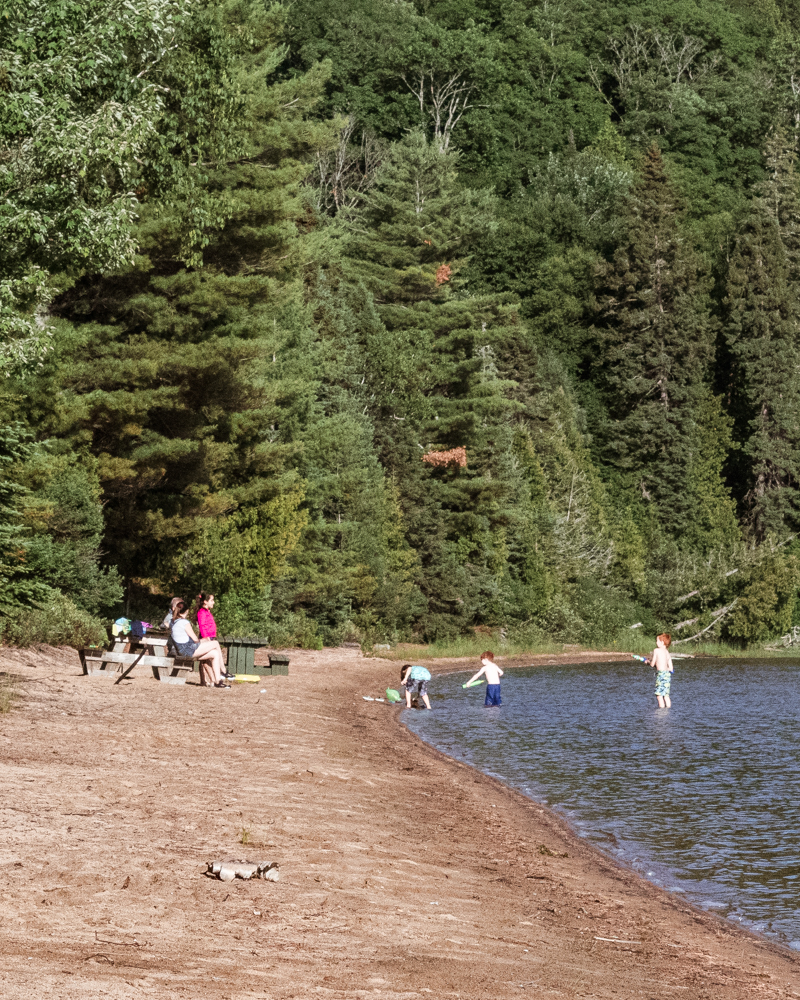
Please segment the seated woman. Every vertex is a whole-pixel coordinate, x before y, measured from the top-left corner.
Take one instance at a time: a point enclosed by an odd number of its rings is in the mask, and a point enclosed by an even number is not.
[[[176,606],[180,603],[184,602],[184,599],[179,597],[173,597],[170,603],[170,607],[160,626],[162,629],[169,630],[171,627]]]
[[[175,607],[171,629],[171,635],[179,655],[199,660],[201,681],[202,686],[231,687],[223,679],[225,672],[221,647],[215,639],[198,640],[187,618],[189,609],[184,601],[179,601]]]
[[[177,597],[173,597],[170,603],[170,607],[160,626],[164,630],[170,631],[173,620],[175,608],[177,604],[182,602],[183,598]],[[172,637],[170,636],[167,645],[167,653],[172,656],[177,655]]]
[[[217,627],[212,612],[215,602],[215,595],[202,592],[197,596],[197,621],[198,629],[201,639],[215,639],[217,635]]]

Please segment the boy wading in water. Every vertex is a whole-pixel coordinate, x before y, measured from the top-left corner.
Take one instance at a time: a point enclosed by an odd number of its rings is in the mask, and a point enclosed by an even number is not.
[[[671,676],[673,670],[673,662],[669,652],[671,638],[670,634],[665,633],[657,636],[657,646],[648,662],[656,669],[656,682],[655,693],[659,708],[671,708],[670,692]]]
[[[487,685],[484,707],[502,705],[500,678],[504,673],[494,661],[494,655],[492,651],[485,651],[481,656],[482,667],[467,683],[477,680],[482,675],[486,675]]]

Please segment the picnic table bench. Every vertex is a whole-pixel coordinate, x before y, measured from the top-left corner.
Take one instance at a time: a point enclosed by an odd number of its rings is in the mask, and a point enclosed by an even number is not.
[[[264,675],[289,675],[289,657],[284,654],[269,654],[269,666],[256,666],[254,662],[255,650],[268,646],[268,640],[264,638],[236,638],[228,636],[223,636],[218,639],[221,646],[227,650],[227,667],[228,671],[235,674]]]
[[[89,646],[79,651],[84,674],[114,678],[116,684],[128,676],[138,666],[150,666],[154,677],[161,682],[172,684],[185,684],[187,675],[194,670],[195,661],[187,657],[173,657],[166,654],[167,639],[162,637],[145,637],[140,640],[120,637],[113,640],[110,648],[106,650]]]
[[[168,633],[155,633],[139,638],[123,635],[111,637],[109,648],[87,647],[79,651],[84,675],[111,677],[118,683],[130,675],[137,666],[151,667],[154,677],[162,683],[185,684],[188,674],[199,667],[198,661],[185,657],[167,655]],[[267,645],[267,639],[241,639],[222,636],[219,641],[227,651],[227,669],[233,674],[262,675],[288,675],[289,657],[285,654],[269,654],[269,665],[256,667],[254,663],[255,650]]]

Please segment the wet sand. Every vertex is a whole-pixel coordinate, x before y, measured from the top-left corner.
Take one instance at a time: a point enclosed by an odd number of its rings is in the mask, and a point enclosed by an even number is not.
[[[800,956],[763,941],[645,882],[596,852],[540,805],[426,746],[401,726],[402,710],[361,698],[397,684],[398,663],[363,658],[355,651],[292,652],[291,674],[220,691],[157,684],[143,667],[123,684],[80,675],[76,654],[47,648],[38,652],[0,650],[0,670],[20,676],[21,698],[12,712],[0,717],[0,823],[0,996],[4,998],[305,998],[520,997],[643,998],[800,998]],[[205,862],[216,856],[279,861],[282,881],[221,882],[204,877]],[[460,665],[450,661],[430,665],[434,674]]]

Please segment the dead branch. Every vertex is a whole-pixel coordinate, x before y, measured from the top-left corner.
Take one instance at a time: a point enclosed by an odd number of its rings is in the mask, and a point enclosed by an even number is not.
[[[378,141],[372,133],[363,130],[358,147],[352,142],[357,120],[351,114],[339,134],[339,142],[335,150],[324,152],[318,151],[316,155],[316,182],[318,207],[332,215],[344,210],[354,208],[372,185],[383,158],[383,150]]]
[[[719,610],[720,612],[716,618],[707,626],[699,632],[692,636],[684,639],[676,640],[673,645],[692,641],[702,635],[713,627],[732,610],[734,606],[738,603],[738,599],[734,599],[729,605]]]
[[[475,105],[468,102],[475,87],[466,80],[462,72],[457,71],[447,75],[440,75],[433,67],[416,69],[413,76],[409,74],[401,74],[401,78],[417,100],[421,111],[432,118],[434,126],[434,137],[441,151],[445,152],[449,147],[453,131],[465,112]]]

